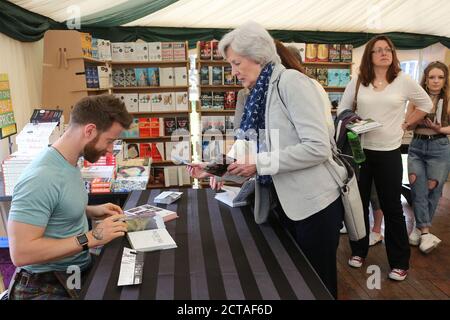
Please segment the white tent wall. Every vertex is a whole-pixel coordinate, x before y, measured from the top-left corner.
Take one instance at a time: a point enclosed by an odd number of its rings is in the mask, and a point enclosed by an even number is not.
[[[41,107],[42,70],[43,58],[43,40],[30,43],[26,43],[15,40],[0,33],[0,73],[7,73],[9,77],[10,90],[15,119],[16,120],[18,132],[28,123],[33,109]],[[6,138],[0,141],[0,160],[3,161],[9,154],[8,139]],[[12,135],[12,141],[15,141],[16,135]]]

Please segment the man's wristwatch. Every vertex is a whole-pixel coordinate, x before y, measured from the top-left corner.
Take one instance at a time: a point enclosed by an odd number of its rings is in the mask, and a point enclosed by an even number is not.
[[[85,233],[76,236],[76,239],[80,246],[82,246],[84,252],[85,251],[89,250],[88,242],[88,238],[86,234]]]

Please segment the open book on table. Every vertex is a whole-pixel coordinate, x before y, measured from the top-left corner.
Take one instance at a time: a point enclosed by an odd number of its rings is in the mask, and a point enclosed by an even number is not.
[[[368,132],[376,129],[382,126],[382,124],[373,120],[374,119],[366,119],[355,122],[346,125],[346,128],[357,134],[360,134]]]
[[[215,199],[224,203],[231,207],[238,207],[248,205],[250,198],[253,194],[255,189],[255,181],[256,180],[252,179],[247,181],[240,187],[223,186],[222,189],[226,192],[221,192],[216,194]]]
[[[127,237],[132,248],[135,250],[143,252],[167,249],[176,248],[177,246],[174,240],[169,233],[166,228],[162,217],[152,212],[145,213],[147,214],[127,215],[124,220],[127,225]]]

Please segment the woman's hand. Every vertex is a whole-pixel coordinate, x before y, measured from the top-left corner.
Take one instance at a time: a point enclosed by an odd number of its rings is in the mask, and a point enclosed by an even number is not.
[[[215,176],[211,176],[210,179],[210,185],[211,189],[216,190],[220,190],[224,184],[224,182],[222,181],[217,181],[217,180]]]
[[[441,133],[441,128],[442,128],[441,124],[437,124],[433,122],[428,118],[427,117],[424,121],[424,125],[429,128],[433,130],[438,133]]]
[[[186,169],[188,173],[191,177],[199,179],[208,177],[212,175],[204,171],[204,167],[207,165],[203,163],[198,163],[200,164],[191,164],[186,166]]]
[[[249,178],[255,175],[257,171],[256,164],[239,164],[236,162],[229,165],[227,170],[230,174],[235,175],[241,176]]]

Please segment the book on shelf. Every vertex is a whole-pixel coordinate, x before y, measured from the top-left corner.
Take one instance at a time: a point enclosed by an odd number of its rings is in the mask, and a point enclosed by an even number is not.
[[[174,85],[177,86],[186,86],[188,85],[187,76],[187,68],[185,67],[175,67],[173,68],[174,72]]]
[[[329,48],[328,44],[318,44],[317,49],[317,61],[320,62],[328,62],[329,60]]]
[[[210,85],[210,68],[206,65],[204,65],[200,67],[200,85]]]
[[[151,86],[159,86],[160,84],[160,79],[159,68],[157,67],[149,67],[148,69],[147,67],[148,85]]]
[[[340,62],[340,44],[333,44],[329,45],[329,61],[332,62]]]
[[[188,93],[186,92],[177,92],[175,93],[176,105],[175,104],[176,111],[188,111],[189,109]]]
[[[369,118],[352,123],[346,125],[346,128],[357,134],[360,134],[368,132],[376,129],[382,126],[382,124],[373,120]]]
[[[227,91],[226,93],[225,91],[224,102],[224,109],[227,110],[232,110],[236,108],[236,104],[237,94],[235,91]]]
[[[215,60],[223,60],[223,58],[219,51],[218,47],[219,41],[215,40],[213,40],[211,41],[212,59]]]
[[[216,194],[215,199],[224,203],[231,207],[237,207],[244,206],[249,204],[251,199],[249,198],[254,194],[255,188],[255,179],[245,181],[241,187],[223,186],[221,189],[226,192],[221,192]]]
[[[125,80],[125,87],[135,87],[137,86],[135,70],[134,68],[124,68]]]
[[[341,75],[340,69],[333,68],[329,68],[328,71],[328,86],[332,87],[336,87],[340,86],[340,73]]]
[[[306,75],[310,77],[311,78],[316,79],[317,77],[317,68],[315,67],[308,67],[310,66],[306,67],[305,68]]]
[[[164,191],[154,198],[154,203],[165,204],[170,204],[176,201],[182,197],[183,192],[168,191]]]
[[[135,45],[135,55],[133,60],[136,61],[143,61],[141,62],[149,61],[149,53],[148,44],[145,42],[136,42]]]
[[[223,70],[222,66],[212,66],[211,77],[211,84],[214,85],[223,85]]]
[[[202,60],[210,60],[212,59],[212,55],[211,42],[209,41],[201,41],[199,42],[200,58]]]
[[[138,87],[144,87],[149,86],[148,69],[146,68],[135,68],[135,72],[137,84]]]
[[[223,69],[223,84],[226,85],[235,85],[235,78],[232,73],[232,67],[230,66],[224,66]]]
[[[162,42],[151,42],[149,43],[148,44],[148,61],[160,61],[162,60],[161,43]]]
[[[147,93],[139,93],[138,96],[138,111],[141,112],[151,112],[152,108],[151,107],[151,95]]]
[[[306,45],[305,62],[315,62],[317,61],[318,49],[318,44],[312,43],[307,43]]]
[[[207,110],[212,108],[212,104],[213,94],[212,92],[202,92],[200,96],[200,102],[202,111],[203,110]]]
[[[349,44],[342,44],[341,47],[340,58],[341,56],[341,62],[352,62],[352,54],[353,46]]]
[[[223,92],[213,92],[213,96],[212,107],[213,110],[224,110],[225,102],[225,93]]]
[[[169,86],[167,87],[173,86],[175,85],[174,74],[174,68],[170,67],[165,67],[163,68],[159,68],[160,84],[160,86]]]
[[[170,42],[162,42],[161,45],[161,49],[162,61],[173,61],[174,59],[173,44]]]
[[[173,49],[173,60],[176,61],[182,61],[186,60],[186,46],[185,42],[174,42],[172,43]]]
[[[319,83],[323,86],[327,86],[328,84],[328,72],[327,68],[317,68],[316,71],[316,78]]]
[[[135,43],[133,42],[125,42],[124,45],[124,58],[123,56],[124,61],[134,61],[136,60],[135,53]]]

